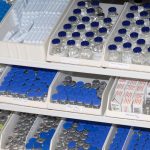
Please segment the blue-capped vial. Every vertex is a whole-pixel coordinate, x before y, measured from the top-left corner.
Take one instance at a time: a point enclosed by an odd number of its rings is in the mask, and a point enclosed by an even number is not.
[[[132,44],[129,42],[127,42],[123,44],[122,58],[122,62],[126,63],[130,63],[128,64],[132,63]]]
[[[61,46],[61,42],[59,38],[54,38],[56,39],[53,39],[51,43],[52,43],[52,52],[49,53],[53,55],[54,54],[55,54],[63,52],[62,51]]]
[[[135,64],[141,64],[141,65],[145,63],[146,60],[145,59],[144,55],[142,53],[142,48],[140,47],[135,47],[133,50],[132,63]]]
[[[67,33],[65,31],[61,31],[58,33],[58,37],[61,41],[62,46],[66,46],[67,37],[66,39],[67,36]]]
[[[123,38],[120,36],[116,36],[114,39],[114,41],[118,49],[118,51],[122,51],[122,46]]]
[[[77,27],[78,21],[78,20],[76,16],[70,16],[68,19],[69,23],[71,24],[73,29],[75,29],[76,25]]]
[[[130,28],[131,22],[128,20],[124,20],[122,23],[123,28],[127,29],[128,31]]]
[[[93,32],[97,32],[97,31],[99,27],[99,22],[97,22],[95,21],[91,23],[91,28]]]
[[[105,40],[107,36],[107,32],[108,32],[106,27],[103,27],[99,28],[99,36],[103,37]]]
[[[138,47],[141,47],[144,51],[146,41],[143,39],[138,39],[136,43],[137,43]]]
[[[99,56],[99,54],[100,56],[103,48],[103,38],[101,37],[95,37],[94,40],[93,46],[92,50],[94,54]]]
[[[96,15],[102,13],[103,11],[103,10],[100,6],[100,2],[98,1],[92,1],[91,3],[91,7],[95,9],[95,13]]]
[[[74,32],[72,33],[72,37],[75,41],[76,43],[76,47],[77,45],[79,47],[81,42],[80,33],[78,32]]]
[[[117,46],[114,44],[112,44],[108,46],[108,60],[111,61],[118,62],[120,60],[120,56],[117,50]]]
[[[117,8],[115,7],[111,7],[109,8],[108,9],[108,13],[107,17],[112,19],[112,20],[113,25],[116,21],[118,17]]]
[[[145,11],[149,11],[150,9],[150,3],[145,3],[144,6],[143,6]]]
[[[71,37],[71,36],[73,29],[72,25],[68,23],[66,24],[64,24],[63,28],[65,32],[66,30],[67,36],[67,37]]]
[[[145,26],[141,28],[142,35],[144,38],[148,38],[150,34],[150,27],[146,26]]]
[[[73,10],[73,15],[77,17],[78,21],[81,21],[81,9],[78,8]]]
[[[105,24],[103,25],[109,28],[107,29],[111,29],[112,27],[112,19],[110,18],[104,18],[103,23]]]
[[[136,41],[138,38],[139,34],[137,32],[134,32],[130,33],[130,38],[134,41]]]
[[[90,22],[90,17],[86,16],[83,16],[82,19],[82,23],[85,25],[86,29],[86,30],[90,30],[91,29]]]
[[[131,22],[135,21],[134,20],[134,13],[127,13],[126,16],[127,20],[129,20]]]
[[[140,19],[141,20],[137,20],[136,23],[136,30],[140,32],[141,29],[144,25],[144,20]]]
[[[96,18],[95,13],[95,9],[93,8],[88,8],[87,10],[87,14],[90,18],[91,21],[94,21]]]
[[[79,1],[77,4],[78,8],[81,9],[81,14],[83,17],[86,13],[86,3],[83,1]]]
[[[133,13],[137,13],[138,11],[138,6],[137,5],[134,5],[130,6],[130,11]]]
[[[90,47],[90,43],[87,41],[82,41],[81,44],[81,50],[80,57],[83,59],[91,59],[92,57],[92,53]]]
[[[92,42],[94,37],[94,32],[90,31],[88,32],[86,32],[85,35],[87,41]]]
[[[79,51],[77,47],[75,47],[75,43],[76,45],[75,40],[68,40],[67,43],[67,47],[68,57],[72,57],[75,58],[79,57]]]
[[[84,24],[81,24],[77,25],[77,29],[79,33],[80,31],[80,34],[83,34],[85,31],[85,25]]]

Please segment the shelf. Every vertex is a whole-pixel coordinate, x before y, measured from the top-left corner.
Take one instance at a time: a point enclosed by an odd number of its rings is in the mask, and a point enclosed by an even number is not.
[[[41,109],[29,107],[15,105],[2,103],[0,105],[0,109],[4,110],[8,110],[22,112],[37,114],[39,114],[51,116],[55,116],[65,118],[70,118],[84,120],[99,122],[104,122],[114,124],[124,125],[131,126],[141,127],[146,128],[150,128],[150,122],[146,121],[140,121],[128,119],[123,119],[110,117],[102,116],[89,115],[83,114],[74,113],[59,111],[53,110]]]
[[[2,59],[1,57],[0,62],[2,64],[15,65],[24,66],[40,68],[52,69],[59,70],[63,70],[67,71],[78,72],[94,74],[104,75],[111,76],[123,77],[134,78],[141,79],[150,80],[150,73],[142,72],[131,71],[115,69],[101,68],[96,67],[82,66],[78,65],[74,65],[59,63],[46,62],[26,61],[17,60],[9,59]]]

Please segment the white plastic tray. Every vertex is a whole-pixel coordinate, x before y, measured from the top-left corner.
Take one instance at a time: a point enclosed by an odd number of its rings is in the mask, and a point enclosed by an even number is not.
[[[42,108],[47,108],[47,98],[45,98],[45,101],[41,102],[43,101],[39,102],[41,101],[34,101],[22,98],[12,98],[14,97],[0,95],[0,103],[6,103],[18,105],[33,107]],[[2,74],[0,78],[0,86],[3,81],[8,72],[11,70],[11,67],[7,66],[3,73]]]
[[[96,74],[93,78],[93,75],[88,74],[84,75],[86,74],[75,73],[73,74],[69,74],[61,72],[55,76],[55,77],[49,89],[48,95],[47,99],[48,109],[60,110],[62,111],[73,112],[86,114],[101,115],[104,113],[107,104],[108,94],[108,93],[113,83],[114,79],[112,78],[109,79],[108,77],[104,76],[96,76]],[[56,89],[57,86],[61,84],[64,79],[65,75],[66,77],[67,75],[71,75],[73,80],[76,81],[82,81],[86,83],[86,82],[90,82],[91,83],[94,79],[103,80],[107,82],[107,85],[103,93],[102,97],[102,101],[100,109],[89,108],[82,106],[68,104],[64,105],[65,104],[52,103],[51,101],[53,93],[54,95],[57,92]]]
[[[44,44],[33,44],[19,43],[7,41],[2,41],[4,37],[4,36],[7,32],[12,30],[15,26],[15,24],[13,16],[13,5],[10,9],[10,10],[3,20],[0,25],[0,58],[4,58],[8,59],[11,58],[15,60],[23,60],[28,61],[26,60],[35,61],[45,61],[46,57],[48,44],[49,38],[48,36],[43,43]],[[67,6],[66,9],[71,5],[72,1],[70,1]],[[63,13],[60,17],[60,19],[62,18],[64,14]],[[15,7],[15,4],[14,5]],[[64,12],[65,14],[65,11]]]
[[[57,129],[52,139],[51,143],[50,150],[55,150],[56,148],[57,142],[58,144],[59,137],[62,132],[63,128],[63,124],[65,123],[65,120],[62,120],[57,128]],[[113,126],[111,126],[111,127],[106,138],[102,148],[102,150],[109,150],[107,149],[107,145],[109,138],[109,136],[112,131],[112,129],[113,131],[115,127]]]
[[[129,64],[124,63],[120,62],[114,62],[108,61],[108,46],[111,42],[112,44],[112,41],[116,35],[116,34],[118,31],[119,27],[121,27],[121,24],[125,17],[125,16],[127,13],[130,6],[134,4],[129,3],[125,3],[125,6],[119,18],[118,19],[118,20],[109,37],[105,45],[104,58],[102,59],[104,59],[103,63],[103,67],[118,69],[125,70],[137,71],[146,72],[150,72],[150,66],[146,65]]]
[[[108,95],[108,99],[107,108],[105,112],[105,114],[106,116],[115,117],[128,119],[141,120],[146,121],[150,121],[150,116],[145,114],[141,114],[133,113],[124,112],[112,111],[111,108],[111,101],[113,97],[115,90],[118,80],[118,78],[116,78],[113,84],[113,86],[112,86],[110,91]]]
[[[102,65],[102,57],[101,57],[98,59],[89,60],[78,58],[67,57],[63,57],[58,55],[51,55],[50,53],[52,49],[52,47],[51,43],[52,39],[57,37],[58,33],[58,32],[62,30],[63,24],[67,23],[67,21],[68,17],[72,15],[74,13],[72,12],[77,6],[77,2],[81,0],[77,0],[75,1],[74,2],[70,7],[70,9],[68,9],[68,11],[65,17],[60,22],[56,29],[50,38],[50,40],[47,53],[47,61],[57,62],[62,63],[74,64],[78,65],[91,66],[101,67]],[[100,5],[102,8],[106,16],[107,16],[108,12],[108,8],[113,6],[117,8],[117,12],[120,13],[121,13],[121,11],[123,7],[123,5],[118,5],[110,4],[100,3]],[[104,55],[103,53],[102,51],[102,55]]]

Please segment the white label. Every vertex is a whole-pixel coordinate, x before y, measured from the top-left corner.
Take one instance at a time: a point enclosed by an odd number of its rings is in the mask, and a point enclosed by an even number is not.
[[[66,111],[77,112],[81,113],[83,110],[81,106],[76,106],[70,105],[66,105]]]
[[[109,66],[113,68],[127,69],[131,68],[130,67],[129,64],[118,63],[114,62],[109,62]]]

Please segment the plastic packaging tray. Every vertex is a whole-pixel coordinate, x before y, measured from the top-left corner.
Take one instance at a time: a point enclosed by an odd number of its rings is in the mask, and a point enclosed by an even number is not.
[[[150,66],[146,65],[128,64],[119,62],[114,62],[108,61],[108,45],[112,42],[112,38],[113,40],[119,28],[120,26],[121,28],[121,24],[124,18],[125,18],[126,12],[127,14],[129,7],[133,4],[129,3],[125,3],[125,6],[119,18],[118,19],[118,20],[109,37],[105,45],[105,46],[104,50],[105,49],[103,66],[104,67],[118,69],[124,70],[139,71],[146,72],[150,72]]]
[[[59,72],[55,77],[49,89],[48,96],[47,105],[48,103],[48,109],[60,110],[63,111],[72,112],[88,114],[98,115],[102,115],[104,113],[107,103],[108,96],[108,92],[110,89],[113,83],[114,79],[112,78],[109,79],[108,77],[104,76],[100,76],[98,75],[93,77],[93,75],[87,74],[86,75],[78,73],[70,74],[66,74],[68,73]],[[52,103],[51,101],[52,95],[56,93],[56,87],[61,84],[64,79],[65,75],[66,77],[67,75],[71,75],[74,81],[93,82],[91,81],[95,79],[102,80],[103,80],[107,82],[107,85],[103,93],[102,97],[102,101],[100,109],[89,108],[82,106],[67,104],[66,105],[64,104]]]
[[[65,120],[62,120],[57,128],[57,129],[52,139],[51,143],[50,150],[55,150],[56,148],[56,144],[58,143],[59,137],[62,132],[63,128],[63,124],[65,123]],[[111,127],[106,138],[102,148],[102,150],[107,150],[107,143],[109,139],[109,136],[112,130],[114,130],[114,128],[116,127],[112,126]]]
[[[106,116],[115,117],[128,119],[141,120],[146,121],[150,121],[150,116],[145,114],[140,114],[127,112],[123,112],[115,111],[111,110],[111,101],[113,97],[114,93],[118,80],[118,78],[116,78],[114,82],[112,87],[111,88],[110,93],[109,91],[108,97],[107,110],[106,108],[105,114]]]
[[[75,9],[77,5],[77,2],[81,0],[77,0],[75,1],[74,1],[68,10],[66,16],[63,17],[65,18],[61,20],[59,24],[54,31],[54,32],[50,38],[47,54],[47,61],[57,62],[62,63],[74,64],[79,65],[92,66],[101,67],[102,65],[102,58],[100,58],[97,60],[89,60],[78,58],[67,57],[63,57],[58,55],[50,55],[51,49],[52,51],[52,47],[51,43],[52,39],[57,37],[59,31],[61,31],[63,26],[62,25],[66,23],[67,23],[67,21],[68,17],[72,15],[73,8],[74,9]],[[106,16],[107,16],[107,12],[109,7],[113,7],[113,6],[117,8],[117,12],[120,13],[121,13],[123,6],[124,5],[118,5],[110,4],[100,3],[100,5],[102,8]],[[102,54],[103,56],[103,53]]]
[[[44,99],[46,100],[42,102],[38,101],[34,101],[22,98],[12,98],[14,97],[0,95],[0,103],[6,103],[18,105],[33,107],[42,108],[47,108],[47,98]],[[0,78],[0,86],[3,81],[8,72],[11,70],[11,67],[7,66],[3,73],[2,74]]]
[[[16,25],[14,21],[13,14],[13,8],[15,5],[14,3],[14,6],[12,6],[9,12],[5,17],[1,23],[0,26],[0,58],[7,59],[12,58],[10,59],[17,60],[21,60],[28,61],[26,60],[35,61],[45,61],[47,52],[48,42],[49,37],[42,43],[44,44],[34,44],[20,43],[8,41],[2,41],[4,36],[8,30],[9,31],[12,30],[15,26]],[[72,1],[70,1],[67,6],[66,9],[71,5]],[[64,14],[63,13],[60,17],[60,19],[62,18]],[[65,14],[65,11],[64,12]]]

